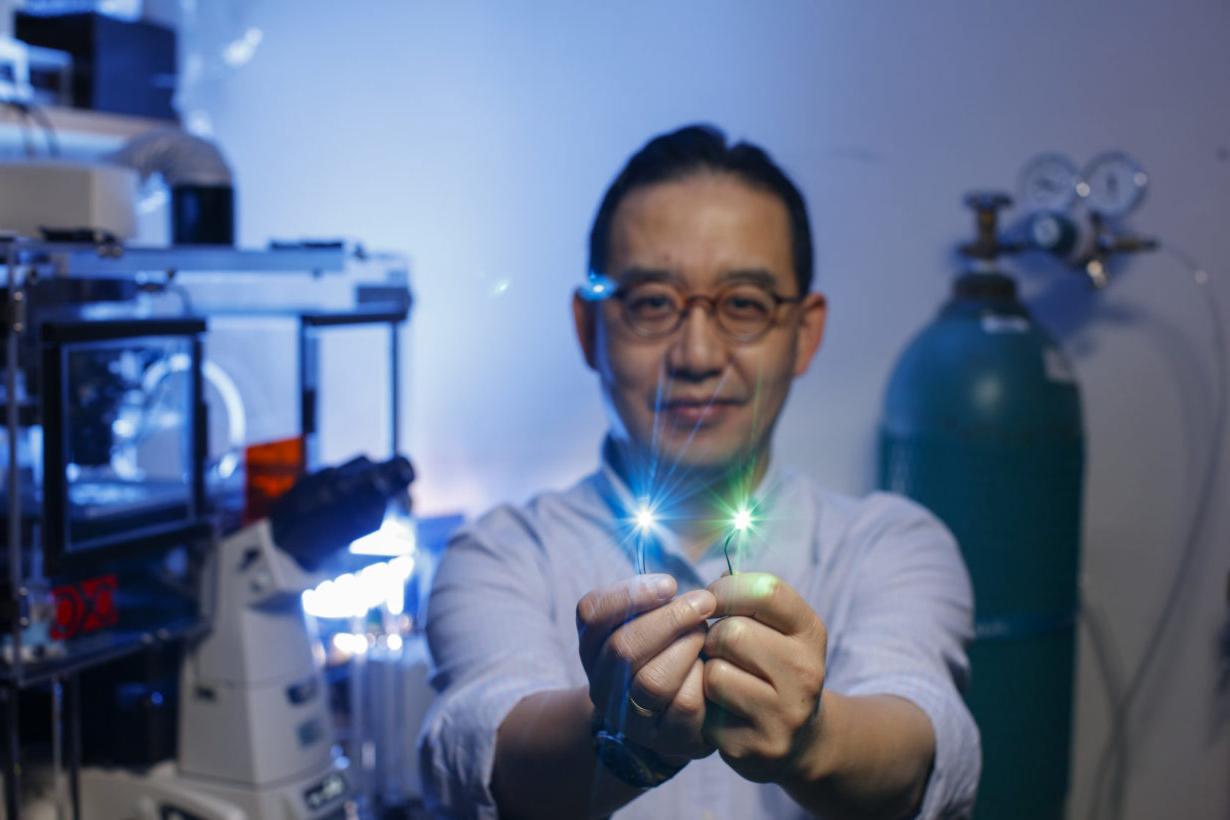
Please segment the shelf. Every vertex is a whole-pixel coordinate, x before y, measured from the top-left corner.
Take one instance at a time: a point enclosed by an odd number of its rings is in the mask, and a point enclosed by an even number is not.
[[[33,240],[18,240],[18,259],[21,266],[36,266],[51,275],[82,277],[111,277],[160,272],[310,273],[314,275],[344,272],[348,251],[343,247],[299,247],[269,250],[245,249],[216,245],[186,245],[166,247],[118,246],[40,242]],[[0,255],[0,271],[5,269],[5,258]]]
[[[295,273],[339,273],[345,270],[346,252],[344,248],[303,248],[272,250],[243,249],[210,245],[158,247],[124,247],[114,254],[101,255],[95,246],[44,245],[60,272],[81,276],[112,276],[161,271],[192,272]]]
[[[174,126],[173,122],[147,118],[61,107],[45,107],[41,109],[55,130],[63,155],[80,158],[115,150],[132,137],[154,128]],[[47,141],[37,120],[25,118],[11,107],[0,107],[0,153],[16,156],[24,156],[23,118],[27,137],[40,156],[48,155]]]
[[[150,647],[201,636],[208,632],[210,625],[204,617],[180,617],[149,631],[131,629],[117,630],[107,633],[99,633],[89,648],[75,648],[67,654],[47,657],[38,660],[24,659],[15,667],[6,659],[0,660],[0,688],[18,689],[38,685],[54,678],[61,678],[126,656]]]

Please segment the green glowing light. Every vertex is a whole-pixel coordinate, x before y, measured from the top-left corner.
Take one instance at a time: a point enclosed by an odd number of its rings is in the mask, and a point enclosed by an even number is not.
[[[735,530],[739,532],[743,532],[749,529],[752,524],[752,515],[749,509],[740,509],[735,514],[733,518],[732,525]]]
[[[752,528],[754,521],[752,511],[746,506],[740,506],[732,515],[730,521],[730,527],[723,544],[723,550],[726,560],[728,571],[731,575],[735,574],[733,563],[730,552],[731,543],[736,537],[744,534]]]

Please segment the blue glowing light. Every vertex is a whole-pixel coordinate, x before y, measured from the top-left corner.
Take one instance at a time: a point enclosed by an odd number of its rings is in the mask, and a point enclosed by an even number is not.
[[[648,533],[655,526],[657,521],[655,512],[647,503],[642,501],[636,510],[634,516],[636,528],[642,533]]]
[[[644,574],[646,570],[646,558],[647,540],[656,527],[658,522],[655,506],[646,499],[641,499],[637,504],[633,512],[632,521],[635,533],[635,569],[638,574]]]
[[[586,281],[578,290],[579,295],[587,301],[595,302],[610,298],[616,292],[616,285],[614,281],[602,274],[591,272]]]

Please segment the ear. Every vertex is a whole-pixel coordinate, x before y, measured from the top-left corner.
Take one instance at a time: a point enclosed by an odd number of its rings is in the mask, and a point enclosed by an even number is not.
[[[586,363],[590,369],[596,369],[596,343],[597,303],[585,300],[575,291],[572,298],[572,308],[576,335]]]
[[[822,343],[827,316],[827,301],[824,295],[819,293],[808,293],[800,305],[799,332],[795,356],[794,375],[797,378],[805,373]]]

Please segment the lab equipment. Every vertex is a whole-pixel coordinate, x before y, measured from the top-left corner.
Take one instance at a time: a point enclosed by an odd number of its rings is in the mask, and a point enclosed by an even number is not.
[[[89,321],[71,317],[71,305],[31,306],[27,315],[39,330],[32,340],[11,332],[4,345],[11,369],[3,396],[9,400],[9,424],[0,441],[10,464],[1,486],[7,503],[0,518],[9,535],[9,573],[2,590],[19,603],[0,618],[7,634],[0,638],[0,677],[20,684],[26,676],[40,678],[40,663],[72,665],[140,642],[144,634],[161,630],[168,635],[190,628],[196,619],[196,597],[181,590],[190,573],[186,551],[198,547],[208,536],[202,469],[204,421],[199,400],[200,344],[205,322],[194,318],[121,318]],[[178,359],[187,375],[155,396],[143,388],[147,374]]]
[[[2,245],[5,285],[0,295],[6,314],[2,347],[6,370],[0,393],[6,411],[0,449],[4,462],[0,524],[6,532],[5,570],[0,587],[0,690],[5,708],[5,815],[16,816],[23,801],[18,782],[22,691],[74,679],[81,670],[147,647],[193,634],[201,627],[199,601],[193,584],[195,561],[210,538],[203,483],[204,418],[200,398],[201,338],[207,325],[199,318],[185,315],[156,316],[136,308],[139,289],[132,280],[109,277],[75,278],[58,274],[42,243],[12,240]],[[55,749],[79,748],[79,720],[65,721],[73,730],[53,732]],[[149,376],[173,363],[183,376],[149,390]]]
[[[178,118],[173,103],[177,71],[177,45],[175,32],[167,27],[146,21],[119,20],[107,15],[92,12],[72,14],[38,14],[36,5],[28,4],[28,10],[16,15],[16,37],[24,42],[71,53],[73,60],[73,107],[174,121]]]
[[[1178,557],[1156,620],[1148,630],[1138,662],[1120,679],[1106,659],[1111,651],[1103,625],[1088,605],[1082,615],[1112,707],[1112,720],[1093,775],[1090,817],[1101,817],[1107,807],[1113,817],[1122,815],[1125,786],[1129,777],[1133,714],[1140,706],[1148,679],[1161,654],[1158,650],[1174,626],[1197,560],[1216,490],[1219,456],[1224,439],[1227,397],[1225,369],[1227,342],[1221,327],[1221,308],[1211,272],[1174,244],[1135,233],[1126,225],[1126,218],[1142,201],[1150,180],[1137,161],[1122,151],[1109,151],[1095,157],[1073,180],[1071,162],[1048,154],[1030,163],[1022,175],[1022,197],[1031,213],[1004,237],[996,235],[994,213],[981,216],[979,240],[964,247],[986,253],[966,253],[984,261],[1000,254],[1039,249],[1081,274],[1096,288],[1106,287],[1124,266],[1115,258],[1144,251],[1163,250],[1181,265],[1200,294],[1202,305],[1208,312],[1215,366],[1211,374],[1213,407],[1199,485],[1189,520],[1184,525]],[[1030,811],[1019,812],[1006,781],[1022,777],[1018,762],[1035,755],[1021,752],[1019,737],[1004,738],[1001,732],[988,734],[984,726],[984,747],[996,776],[984,769],[978,816],[1036,816]],[[1046,177],[1041,196],[1033,195],[1029,182]],[[977,646],[973,655],[976,693],[981,673]],[[1036,674],[1039,664],[1021,668],[1019,675]],[[987,547],[993,542],[987,532],[977,534]],[[1063,195],[1049,200],[1044,194],[1063,189]],[[1018,698],[1005,708],[1020,708]],[[1072,184],[1076,199],[1065,189]],[[1000,483],[1011,487],[1001,474]]]
[[[1046,153],[1033,158],[1022,169],[1019,182],[1019,200],[1025,207],[1036,210],[1062,211],[1068,208],[1078,197],[1082,188],[1083,180],[1075,164],[1064,155],[1057,153]]]
[[[30,45],[13,38],[9,23],[12,13],[8,3],[0,3],[0,100],[32,119],[38,119],[39,112],[32,107],[39,105],[69,105],[71,100],[71,80],[72,58],[66,52]]]
[[[173,244],[234,244],[234,193],[231,169],[217,146],[213,143],[177,128],[169,127],[150,130],[131,139],[118,151],[106,157],[110,162],[136,170],[143,183],[154,175],[160,176],[171,192],[171,235]]]
[[[1063,154],[1054,152],[1041,154],[1028,161],[1022,170],[1019,179],[1019,203],[1029,211],[1066,212],[1078,204],[1106,220],[1118,220],[1135,210],[1141,203],[1148,188],[1149,178],[1136,158],[1120,150],[1111,150],[1095,155],[1080,172],[1075,163]]]
[[[399,457],[378,465],[362,457],[304,478],[274,506],[270,517],[248,526],[221,542],[212,554],[207,579],[217,585],[209,634],[191,648],[182,664],[178,754],[176,760],[144,773],[110,769],[85,769],[81,775],[84,817],[102,820],[124,816],[183,816],[219,820],[242,818],[269,820],[336,817],[352,794],[344,763],[335,756],[325,684],[314,656],[299,596],[330,576],[321,571],[327,557],[380,526],[389,500],[404,494],[414,475],[408,461]]]
[[[0,162],[0,232],[33,237],[41,236],[44,229],[67,231],[83,230],[103,233],[120,240],[131,239],[136,233],[137,174],[129,169],[106,163],[44,159]]]
[[[1139,206],[1147,190],[1148,177],[1138,162],[1126,153],[1119,151],[1111,151],[1099,155],[1091,160],[1083,174],[1087,188],[1084,195],[1090,210],[1105,218],[1117,219],[1125,216]]]
[[[1156,239],[1131,233],[1123,224],[1124,218],[1141,204],[1148,185],[1148,176],[1136,160],[1123,151],[1108,151],[1095,156],[1080,173],[1072,161],[1057,153],[1042,154],[1027,163],[1020,177],[1021,201],[1028,213],[1016,232],[1015,241],[1000,240],[1000,249],[1007,253],[1034,249],[1043,251],[1060,260],[1069,268],[1083,272],[1095,287],[1104,288],[1110,281],[1109,260],[1114,257],[1157,249]]]
[[[418,763],[418,734],[434,696],[430,681],[432,667],[425,636],[420,633],[403,639],[392,634],[371,648],[366,657],[365,684],[362,696],[368,705],[367,712],[373,751],[373,770],[370,775],[371,791],[378,797],[381,808],[407,810],[411,805],[421,804],[423,790]]]
[[[0,30],[0,100],[26,100],[33,96],[29,78],[28,54],[25,45],[9,36],[7,31]],[[0,15],[10,13],[9,9],[0,6]]]
[[[957,278],[949,301],[903,352],[888,385],[880,434],[879,486],[910,496],[934,512],[955,534],[973,581],[977,603],[976,638],[970,649],[972,672],[967,700],[982,734],[983,762],[977,817],[1061,819],[1068,786],[1082,490],[1085,444],[1077,379],[1064,353],[1019,300],[1014,280],[995,264],[1003,251],[996,213],[1009,204],[1008,197],[982,194],[966,198],[977,218],[978,238],[961,248],[970,260],[969,269]]]
[[[70,106],[72,97],[72,57],[67,52],[25,44],[29,80],[29,95],[28,104],[31,108],[31,119],[42,120],[40,113],[34,106]],[[58,149],[58,142],[52,141],[53,146]],[[42,124],[45,129],[47,123],[45,119]]]
[[[201,575],[244,524],[246,453],[252,444],[276,438],[295,442],[301,453],[320,451],[319,430],[302,427],[315,419],[333,387],[320,373],[316,347],[335,325],[374,323],[375,360],[387,351],[389,368],[364,371],[369,382],[389,379],[386,439],[358,443],[375,458],[394,454],[399,397],[396,346],[411,303],[403,260],[338,244],[289,244],[276,251],[211,247],[135,248],[108,239],[92,243],[47,242],[21,237],[0,242],[3,377],[0,388],[4,414],[0,445],[0,522],[6,532],[4,572],[0,578],[0,701],[6,730],[0,758],[5,777],[3,816],[14,817],[29,800],[20,790],[18,774],[43,766],[42,749],[56,748],[57,801],[81,817],[79,763],[92,764],[88,732],[83,749],[80,680],[110,661],[176,647],[205,631]],[[50,741],[28,726],[29,706],[51,685],[68,692]],[[148,680],[141,690],[155,708],[127,707],[135,720],[166,721],[163,705],[176,691]],[[159,763],[164,742],[126,746],[123,756],[148,769],[180,774],[174,763]],[[332,793],[341,781],[329,774],[317,781],[319,800]],[[269,535],[279,544],[311,541],[289,530]],[[303,457],[288,478],[326,465]],[[90,692],[91,709],[112,695]],[[254,340],[272,355],[251,357]],[[333,454],[332,463],[347,462],[353,453]],[[304,561],[312,562],[310,545],[300,550]],[[387,511],[381,503],[374,529]]]
[[[304,594],[304,606],[326,650],[325,679],[335,679],[344,672],[349,712],[340,738],[351,752],[350,779],[357,792],[366,796],[359,808],[369,816],[416,817],[422,808],[422,788],[417,763],[418,732],[435,694],[429,683],[431,667],[423,626],[434,568],[463,518],[456,516],[406,519],[403,511],[391,503],[380,530],[351,543],[347,563],[389,557],[343,574]]]

